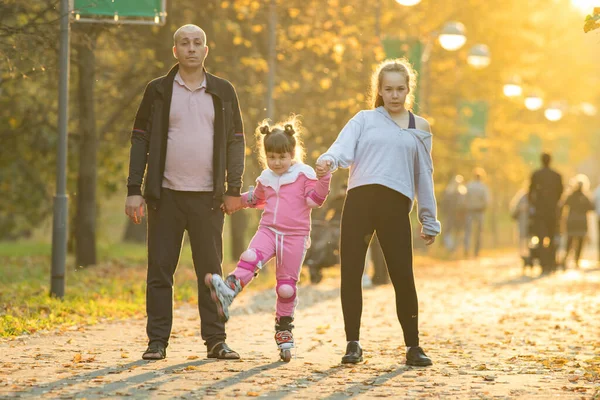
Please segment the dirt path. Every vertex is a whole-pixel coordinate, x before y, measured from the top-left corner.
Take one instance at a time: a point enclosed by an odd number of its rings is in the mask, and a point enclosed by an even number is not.
[[[167,398],[171,399],[243,397],[329,399],[389,397],[402,398],[478,399],[483,398],[549,398],[584,399],[600,398],[600,269],[591,265],[579,272],[571,271],[544,278],[522,277],[518,259],[507,257],[417,266],[417,282],[420,299],[421,343],[435,364],[428,368],[411,368],[404,365],[404,346],[400,327],[395,316],[392,287],[388,285],[366,290],[361,337],[366,362],[353,366],[339,365],[345,346],[338,282],[330,279],[317,286],[302,286],[295,332],[298,344],[296,356],[289,365],[279,362],[273,335],[274,294],[270,291],[243,294],[234,308],[228,330],[230,346],[242,354],[242,361],[228,362],[208,360],[198,331],[199,321],[196,309],[190,306],[176,310],[174,332],[166,361],[144,362],[139,358],[145,346],[145,321],[139,320],[85,327],[53,335],[39,335],[0,342],[0,398]]]

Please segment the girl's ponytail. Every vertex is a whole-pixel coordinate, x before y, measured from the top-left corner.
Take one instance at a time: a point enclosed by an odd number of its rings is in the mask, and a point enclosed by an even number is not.
[[[259,128],[261,134],[266,135],[270,133],[272,133],[271,132],[268,125],[264,125]]]
[[[284,128],[284,132],[288,135],[290,136],[294,136],[295,135],[295,131],[293,125],[289,124],[285,124]]]

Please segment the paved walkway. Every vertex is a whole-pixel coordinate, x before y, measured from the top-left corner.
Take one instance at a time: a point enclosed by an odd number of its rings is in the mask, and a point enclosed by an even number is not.
[[[417,266],[416,271],[420,300],[421,343],[435,364],[427,368],[405,367],[401,330],[396,318],[392,287],[388,285],[366,290],[361,344],[365,350],[365,363],[344,367],[339,362],[345,349],[338,281],[328,280],[317,286],[301,286],[301,300],[296,318],[297,355],[289,364],[280,363],[273,337],[274,291],[243,293],[234,307],[228,329],[230,346],[242,354],[242,361],[228,362],[208,360],[198,332],[199,320],[196,309],[190,306],[176,310],[174,332],[166,361],[147,362],[140,359],[145,343],[145,321],[137,320],[83,327],[60,333],[41,335],[0,342],[0,398],[162,398],[169,399],[251,397],[275,399],[330,399],[390,397],[394,398],[485,399],[500,398],[543,399],[548,398],[585,399],[600,398],[600,269],[591,264],[580,271],[570,271],[549,277],[522,276],[518,258],[505,257]]]

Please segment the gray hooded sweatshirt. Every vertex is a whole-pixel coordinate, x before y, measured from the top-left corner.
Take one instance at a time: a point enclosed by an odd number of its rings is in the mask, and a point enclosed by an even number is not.
[[[318,161],[331,161],[333,171],[339,168],[350,168],[348,189],[371,184],[383,185],[402,194],[411,200],[410,213],[415,196],[418,202],[418,215],[423,233],[435,236],[441,232],[441,226],[437,218],[437,209],[433,183],[433,168],[431,155],[432,143],[432,134],[418,129],[405,129],[398,126],[383,106],[372,110],[361,110],[345,126],[327,152],[320,156]]]

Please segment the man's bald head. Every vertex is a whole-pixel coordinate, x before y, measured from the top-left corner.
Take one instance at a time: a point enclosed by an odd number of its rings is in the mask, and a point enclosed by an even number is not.
[[[195,69],[202,68],[205,59],[208,53],[208,48],[206,45],[206,33],[199,27],[193,24],[189,24],[181,27],[175,32],[173,38],[174,38],[173,55],[179,62],[181,68],[186,69]]]
[[[186,34],[191,34],[195,36],[200,35],[203,45],[206,45],[206,34],[201,28],[196,25],[192,24],[187,24],[180,27],[173,35],[174,45],[176,45],[179,39],[184,36],[189,36]]]

